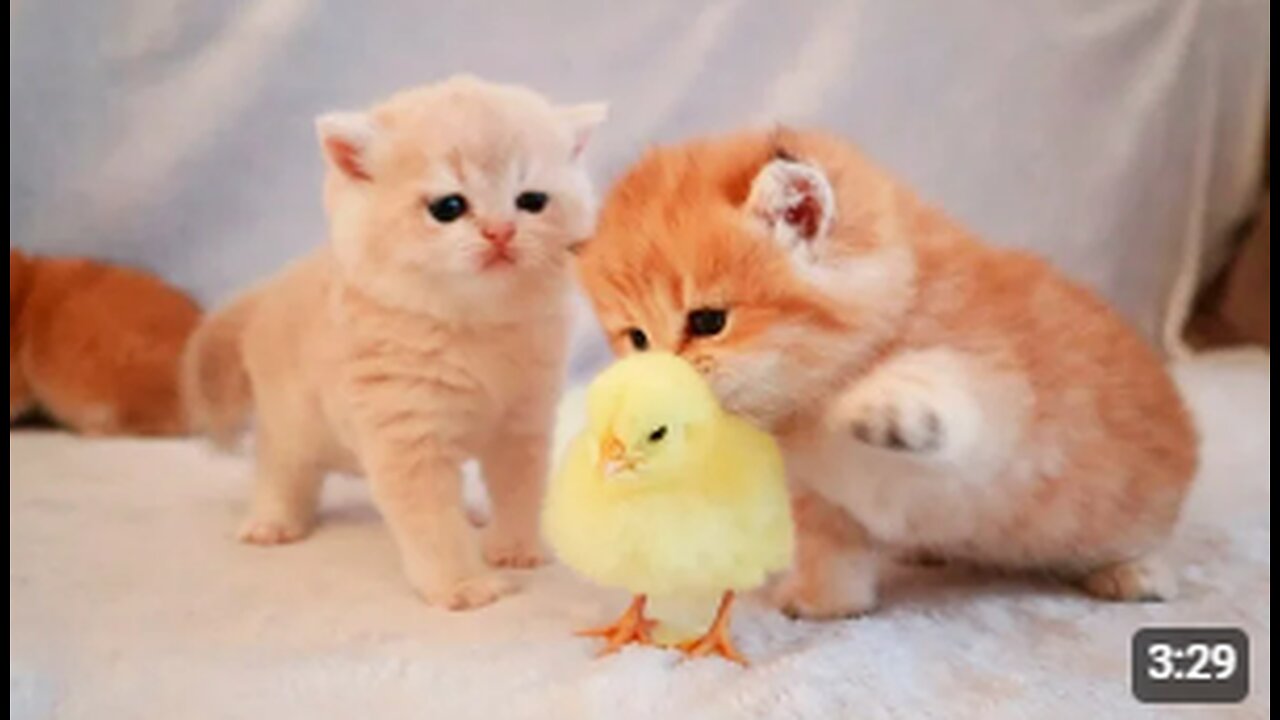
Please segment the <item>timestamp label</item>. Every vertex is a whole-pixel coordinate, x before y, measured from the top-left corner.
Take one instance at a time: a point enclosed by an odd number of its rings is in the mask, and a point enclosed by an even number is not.
[[[1131,647],[1131,685],[1134,696],[1140,701],[1148,703],[1233,703],[1242,701],[1249,692],[1249,646],[1247,634],[1237,628],[1215,627],[1154,627],[1139,630],[1133,637]]]

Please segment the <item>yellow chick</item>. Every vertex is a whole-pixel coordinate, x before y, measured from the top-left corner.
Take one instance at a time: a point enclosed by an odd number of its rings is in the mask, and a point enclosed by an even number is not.
[[[644,613],[648,598],[722,598],[707,633],[677,646],[691,657],[714,653],[745,664],[730,638],[729,625],[734,593],[761,586],[769,574],[789,567],[794,552],[794,530],[781,455],[771,436],[722,410],[709,386],[692,366],[674,355],[650,352],[635,354],[612,365],[588,387],[586,428],[569,446],[548,489],[542,514],[543,534],[562,562],[597,584],[627,589],[635,598],[625,613],[613,624],[579,633],[606,639],[603,655],[630,643],[652,644],[652,621]]]

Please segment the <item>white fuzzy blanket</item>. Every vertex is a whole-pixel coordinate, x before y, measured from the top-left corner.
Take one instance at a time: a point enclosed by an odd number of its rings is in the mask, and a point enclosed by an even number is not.
[[[1129,641],[1136,628],[1151,624],[1223,624],[1244,626],[1252,641],[1252,694],[1243,706],[1197,710],[1268,716],[1270,693],[1269,355],[1200,357],[1177,368],[1204,435],[1203,471],[1170,556],[1180,564],[1182,594],[1167,604],[1115,605],[1093,601],[1068,588],[1031,580],[978,578],[954,569],[905,569],[886,592],[883,610],[863,619],[825,624],[790,621],[758,605],[744,607],[735,624],[742,649],[755,661],[748,670],[717,660],[682,662],[671,652],[637,647],[600,661],[592,658],[593,643],[569,636],[571,630],[612,617],[626,599],[586,586],[555,566],[521,574],[523,593],[475,613],[453,614],[425,607],[412,596],[400,574],[395,553],[359,482],[336,482],[329,488],[322,528],[302,544],[269,549],[242,546],[231,539],[245,496],[250,464],[242,458],[214,457],[195,442],[88,441],[52,433],[10,434],[10,709],[17,718],[317,718],[616,718],[1135,717],[1169,710],[1138,705],[1129,692]]]

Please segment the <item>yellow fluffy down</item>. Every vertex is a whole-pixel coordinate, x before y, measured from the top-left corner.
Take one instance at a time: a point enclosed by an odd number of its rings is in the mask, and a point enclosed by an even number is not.
[[[719,417],[716,432],[700,439],[714,444],[701,461],[684,469],[676,482],[636,486],[601,478],[592,461],[592,443],[598,441],[586,432],[573,442],[549,488],[543,511],[543,532],[563,563],[597,584],[655,596],[707,596],[727,590],[746,590],[762,585],[768,574],[787,568],[791,562],[794,548],[794,533],[781,456],[770,436],[729,415]]]

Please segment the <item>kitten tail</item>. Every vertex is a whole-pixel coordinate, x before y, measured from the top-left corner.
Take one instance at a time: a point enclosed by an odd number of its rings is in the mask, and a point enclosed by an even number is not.
[[[187,343],[182,361],[181,388],[184,404],[193,429],[207,435],[220,449],[229,450],[235,446],[246,425],[252,402],[251,388],[241,352],[241,341],[244,326],[256,303],[256,296],[249,293],[206,317]]]

